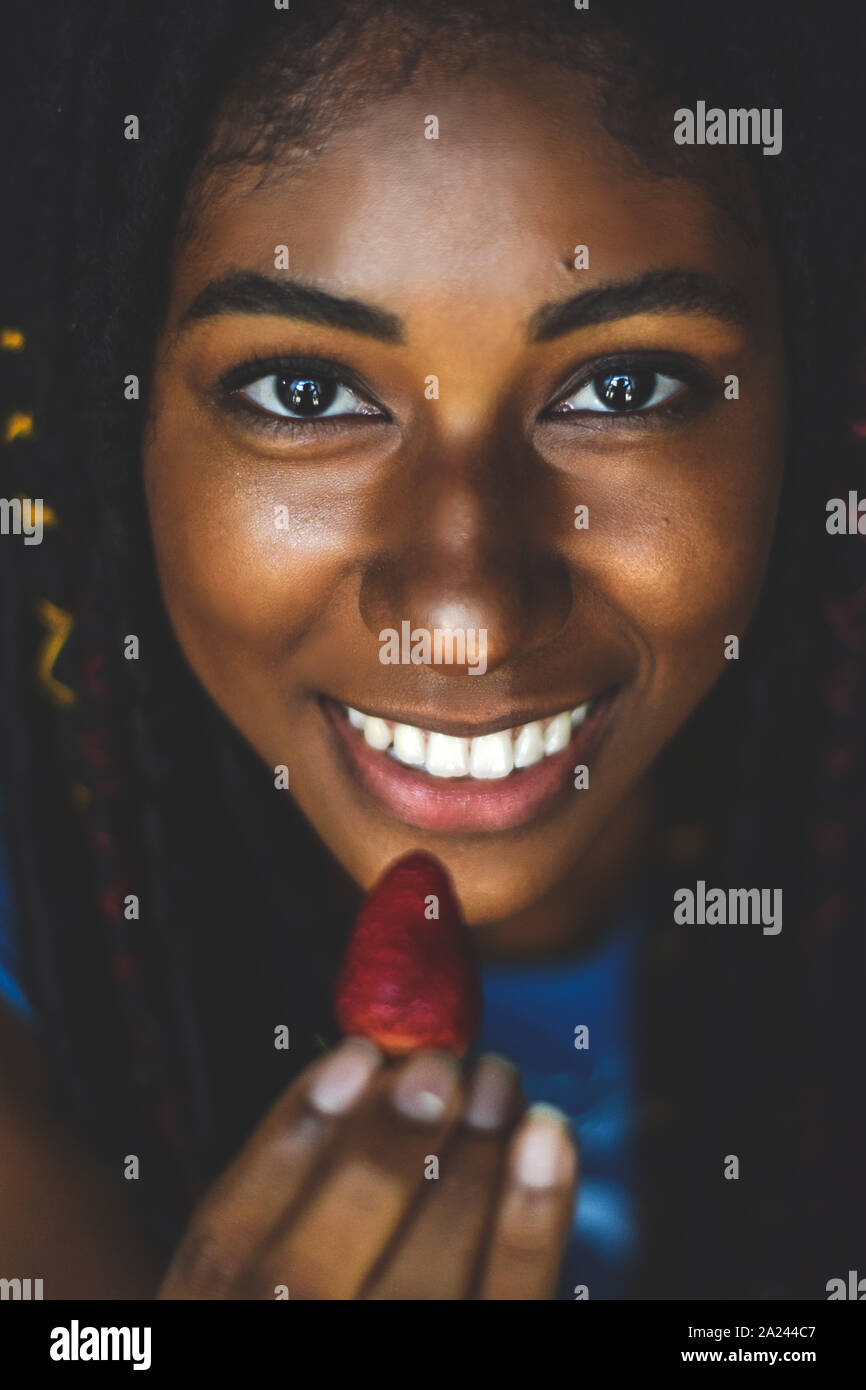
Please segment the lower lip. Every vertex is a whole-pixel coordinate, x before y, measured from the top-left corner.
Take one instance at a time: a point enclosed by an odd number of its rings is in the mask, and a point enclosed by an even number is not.
[[[437,831],[501,831],[522,825],[546,812],[573,787],[573,768],[597,749],[613,702],[613,694],[601,697],[564,750],[501,780],[440,779],[404,766],[384,752],[370,748],[359,731],[353,728],[333,700],[322,699],[322,708],[339,741],[339,746],[356,780],[367,793],[401,821],[419,829]]]

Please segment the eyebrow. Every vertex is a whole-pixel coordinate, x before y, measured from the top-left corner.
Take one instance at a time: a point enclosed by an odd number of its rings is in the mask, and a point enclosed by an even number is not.
[[[745,302],[738,293],[706,273],[677,270],[651,271],[637,279],[616,282],[588,289],[564,301],[542,305],[528,320],[528,342],[548,342],[577,329],[638,314],[680,311],[702,314],[740,325],[749,319]],[[296,280],[276,279],[257,272],[235,272],[211,281],[199,293],[181,318],[179,332],[196,322],[226,314],[278,315],[360,334],[391,344],[405,343],[405,328],[400,318],[386,310],[359,300],[335,295]]]
[[[236,272],[212,281],[203,288],[183,315],[179,326],[180,332],[193,323],[224,314],[239,313],[258,315],[278,315],[360,334],[388,343],[402,343],[404,339],[403,323],[396,316],[380,308],[354,299],[337,296],[294,280],[277,279],[255,272]]]
[[[649,272],[637,279],[612,283],[583,291],[565,301],[543,305],[532,316],[529,322],[529,342],[546,342],[580,328],[643,313],[682,311],[713,316],[726,322],[743,325],[749,317],[745,300],[733,289],[705,273],[675,270]]]

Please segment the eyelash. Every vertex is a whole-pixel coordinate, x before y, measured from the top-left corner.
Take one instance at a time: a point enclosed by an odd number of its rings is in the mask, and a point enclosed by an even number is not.
[[[328,432],[345,430],[347,423],[392,423],[392,416],[350,368],[332,360],[299,356],[257,356],[231,369],[216,382],[217,403],[228,412],[242,416],[247,427],[282,434],[320,437]],[[638,428],[661,424],[690,413],[709,397],[713,386],[708,372],[693,359],[683,355],[661,351],[624,350],[584,364],[537,417],[540,423],[565,423],[573,427],[575,421],[591,421],[591,428]],[[243,389],[272,376],[291,379],[306,374],[328,380],[348,389],[375,408],[376,414],[353,413],[303,420],[272,413],[241,397]],[[685,386],[668,401],[630,411],[580,410],[570,412],[556,408],[584,387],[605,376],[639,371],[672,377]]]

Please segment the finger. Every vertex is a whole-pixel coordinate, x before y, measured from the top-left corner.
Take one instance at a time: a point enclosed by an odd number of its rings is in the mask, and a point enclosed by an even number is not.
[[[467,1298],[478,1261],[479,1251],[500,1184],[508,1133],[523,1103],[516,1070],[509,1061],[492,1053],[480,1057],[468,1085],[466,1104],[458,1126],[432,1172],[425,1171],[425,1185],[414,1211],[367,1285],[362,1296],[372,1300],[451,1300]]]
[[[244,1148],[203,1199],[176,1253],[158,1295],[160,1299],[225,1299],[235,1297],[254,1258],[334,1143],[346,1116],[362,1103],[380,1071],[383,1058],[365,1039],[350,1038],[308,1067],[300,1077],[281,1094]]]
[[[546,1300],[553,1297],[566,1240],[572,1224],[577,1172],[577,1155],[566,1117],[552,1106],[532,1106],[513,1137],[507,1162],[505,1183],[494,1220],[489,1247],[484,1262],[478,1297],[483,1300]]]
[[[427,1156],[441,1152],[461,1110],[463,1093],[458,1063],[449,1053],[420,1050],[400,1064],[381,1084],[373,1102],[359,1111],[331,1154],[329,1165],[314,1191],[288,1219],[285,1228],[264,1257],[251,1297],[273,1297],[272,1288],[285,1285],[292,1299],[355,1299],[401,1222],[412,1199],[423,1182]]]

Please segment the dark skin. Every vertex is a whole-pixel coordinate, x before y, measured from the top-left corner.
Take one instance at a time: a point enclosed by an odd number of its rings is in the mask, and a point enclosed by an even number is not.
[[[656,756],[725,669],[724,637],[744,632],[763,576],[781,476],[784,417],[781,347],[770,267],[691,182],[639,178],[610,138],[596,131],[573,76],[532,67],[494,85],[480,72],[453,87],[433,78],[361,115],[308,166],[252,192],[243,179],[210,188],[195,233],[177,255],[169,311],[159,347],[144,466],[155,546],[167,607],[187,657],[204,685],[269,766],[288,765],[293,794],[315,829],[364,888],[397,856],[423,844],[446,862],[482,946],[515,953],[573,941],[576,909],[594,878],[617,877],[638,825],[646,775]],[[612,728],[593,763],[591,794],[563,797],[550,814],[501,834],[422,833],[386,813],[362,791],[335,754],[317,699],[322,692],[364,711],[405,712],[419,727],[466,731],[564,709],[611,685],[619,687]],[[259,410],[229,414],[215,400],[218,379],[249,358],[295,354],[346,364],[365,385],[380,416],[346,415],[292,434]],[[640,420],[586,413],[544,418],[575,370],[614,351],[682,353],[708,374],[707,394],[685,387],[679,416],[646,411]],[[528,328],[538,310],[586,290],[666,271],[702,273],[743,299],[749,322],[733,323],[701,309],[636,313],[531,343]],[[236,270],[288,278],[386,310],[405,325],[401,344],[273,314],[230,312],[182,322],[206,284]],[[488,673],[474,680],[460,667],[382,666],[377,635],[385,627],[442,625],[454,612],[488,633]],[[440,141],[423,139],[425,112],[439,113]],[[745,385],[738,402],[723,398],[729,372]],[[274,272],[277,245],[290,246],[290,272]],[[577,243],[590,246],[590,269],[571,267]],[[589,506],[589,530],[573,527],[577,504]],[[276,529],[274,507],[287,506],[291,528]],[[424,396],[429,374],[439,377],[439,400]]]
[[[424,70],[404,92],[357,113],[302,170],[276,162],[262,188],[250,176],[214,177],[200,202],[192,235],[176,248],[169,308],[159,341],[143,458],[154,546],[167,609],[186,656],[204,686],[269,767],[289,766],[292,793],[316,831],[363,888],[404,851],[426,847],[447,864],[484,955],[524,956],[575,950],[599,924],[646,840],[652,763],[725,669],[724,638],[744,633],[761,586],[779,498],[785,417],[782,347],[771,265],[692,181],[646,178],[593,120],[585,84],[557,67],[527,62],[474,70],[456,82]],[[576,1160],[566,1129],[552,1116],[524,1113],[517,1079],[493,1061],[464,1079],[444,1056],[423,1053],[391,1065],[353,1041],[317,1062],[288,1089],[198,1210],[160,1290],[161,1298],[271,1298],[282,1284],[293,1298],[550,1298],[571,1219]],[[356,783],[334,748],[318,696],[454,734],[515,726],[615,689],[608,731],[592,757],[590,790],[562,795],[527,823],[495,832],[426,832],[400,821]],[[248,359],[301,355],[347,369],[362,411],[291,432],[248,393],[229,410],[218,381]],[[391,340],[282,313],[231,310],[187,317],[208,283],[242,271],[294,282],[371,306],[401,323]],[[383,666],[378,659],[380,628],[443,625],[459,622],[488,630],[488,672],[474,680],[460,667]],[[630,417],[587,408],[586,372],[616,352],[673,383],[662,403]],[[629,286],[603,318],[538,335],[539,312],[589,289]],[[440,1096],[423,1117],[394,1107],[403,1081],[415,1097]],[[315,1091],[326,1068],[343,1100],[322,1112]],[[499,1095],[481,1127],[472,1118],[478,1089]],[[667,286],[699,283],[703,294],[649,294],[662,275]],[[443,1155],[441,1182],[423,1181],[427,1154]],[[428,112],[439,115],[440,140],[422,138]],[[290,270],[274,270],[276,246],[290,247]],[[590,268],[574,269],[575,245],[589,246]],[[739,377],[740,399],[724,399],[728,375]],[[574,510],[589,507],[590,528],[575,530]],[[289,529],[274,527],[276,505],[288,507]],[[430,374],[439,378],[438,400],[424,394]]]

